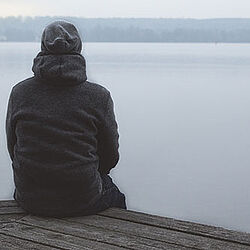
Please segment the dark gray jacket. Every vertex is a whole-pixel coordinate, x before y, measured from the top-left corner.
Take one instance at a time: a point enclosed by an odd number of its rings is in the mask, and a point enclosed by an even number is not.
[[[102,191],[102,182],[100,174],[109,173],[111,169],[115,167],[119,159],[118,146],[118,131],[114,113],[113,102],[109,91],[100,85],[87,81],[84,58],[80,53],[60,54],[49,54],[41,51],[34,60],[33,68],[34,76],[19,83],[13,87],[9,99],[6,123],[7,142],[13,168],[15,187],[14,197],[21,207],[33,214],[53,216],[57,215],[61,216],[74,214],[87,208],[99,199]]]

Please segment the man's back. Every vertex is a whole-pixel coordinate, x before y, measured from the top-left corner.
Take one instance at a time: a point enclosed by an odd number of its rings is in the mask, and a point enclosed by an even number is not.
[[[8,148],[13,162],[14,179],[16,187],[14,197],[25,210],[35,213],[50,215],[68,214],[82,210],[100,198],[102,190],[102,183],[100,174],[107,174],[117,163],[119,158],[118,147],[118,137],[117,126],[113,110],[113,102],[108,90],[99,85],[86,81],[84,58],[78,54],[71,54],[50,55],[40,52],[34,61],[33,69],[35,76],[19,83],[13,87],[9,101],[6,124]]]

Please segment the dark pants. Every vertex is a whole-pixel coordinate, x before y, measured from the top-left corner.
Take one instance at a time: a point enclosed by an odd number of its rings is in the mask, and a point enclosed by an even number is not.
[[[110,207],[115,207],[120,208],[127,209],[125,197],[126,196],[122,193],[121,193],[117,186],[113,183],[112,179],[109,175],[105,174],[106,175],[101,175],[103,186],[102,195],[99,200],[97,200],[94,204],[90,206],[86,209],[76,213],[67,212],[63,215],[58,215],[39,212],[32,212],[26,211],[29,213],[39,216],[50,216],[58,218],[65,217],[77,216],[92,215],[102,211]],[[16,188],[14,194],[15,200],[16,198]]]
[[[96,202],[90,209],[91,210],[97,212],[102,211],[110,207],[116,207],[120,208],[127,209],[125,196],[114,183],[109,175],[105,174],[106,175],[101,175],[103,182],[103,188],[102,195],[101,199]]]
[[[106,209],[110,207],[115,207],[120,208],[127,209],[125,196],[114,183],[109,175],[105,174],[106,175],[101,175],[103,183],[103,189],[101,198],[95,203],[92,205],[86,210],[76,214],[72,214],[71,216],[72,216],[93,215]]]

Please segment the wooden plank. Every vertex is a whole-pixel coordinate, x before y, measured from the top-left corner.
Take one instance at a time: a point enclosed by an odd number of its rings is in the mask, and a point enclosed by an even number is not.
[[[8,207],[7,206],[5,207],[0,207],[0,217],[1,215],[10,214],[18,214],[16,213],[23,214],[27,212],[20,207],[16,207],[12,206]]]
[[[19,206],[17,202],[14,200],[0,200],[0,208],[3,207],[18,207]]]
[[[61,233],[51,230],[44,229],[39,227],[37,227],[30,225],[26,225],[18,223],[13,223],[5,226],[4,228],[0,229],[0,235],[3,234],[7,236],[17,237],[23,240],[27,240],[44,245],[44,246],[57,248],[62,249],[70,249],[74,250],[83,249],[89,250],[90,249],[97,249],[95,250],[103,249],[107,249],[114,250],[120,249],[122,248],[100,242],[87,239],[83,237],[77,237],[63,233]]]
[[[250,233],[239,232],[222,228],[223,227],[218,227],[210,226],[202,224],[179,220],[160,216],[147,214],[145,213],[128,210],[121,209],[117,208],[110,208],[97,214],[104,216],[128,220],[130,221],[137,222],[145,224],[152,225],[169,229],[177,230],[185,232],[195,233],[197,234],[220,239],[224,239],[250,245]],[[26,213],[23,209],[19,207],[18,203],[14,200],[0,200],[0,222],[2,214],[22,213]],[[9,209],[5,207],[14,207]],[[4,206],[5,208],[1,210]]]
[[[17,220],[23,217],[28,214],[26,211],[19,207],[18,203],[14,200],[1,200],[0,203],[0,223],[9,223]]]
[[[0,215],[0,222],[1,224],[6,223],[14,222],[15,221],[19,219],[20,219],[26,215],[24,214],[3,214],[5,215]]]
[[[250,246],[250,233],[239,232],[231,230],[225,229],[221,227],[210,226],[201,224],[164,217],[138,212],[116,208],[110,208],[97,214],[99,215],[112,218],[117,218],[123,220],[134,222],[142,224],[154,226],[164,228],[182,232],[204,236],[216,239],[226,240],[232,242],[244,244]]]
[[[80,217],[64,218],[67,220],[81,223],[85,225],[89,225],[124,233],[125,234],[130,234],[134,235],[138,237],[142,237],[154,240],[156,243],[157,241],[174,244],[186,247],[202,249],[250,249],[250,247],[235,243],[210,238],[202,236],[189,234],[177,231],[170,230],[165,228],[161,228],[149,225],[142,224],[129,221],[121,220],[113,218],[104,217],[104,216],[93,215],[86,217]]]
[[[250,233],[238,232],[222,228],[184,221],[138,212],[116,208],[110,208],[93,216],[71,217],[67,217],[63,219],[57,219],[27,215],[26,211],[20,208],[15,200],[0,201],[0,223],[8,223],[18,220],[24,216],[19,222],[29,225],[35,225],[44,229],[53,230],[59,233],[65,234],[63,227],[66,225],[66,233],[78,237],[87,239],[100,241],[111,245],[115,241],[114,247],[128,247],[132,249],[179,249],[187,247],[199,249],[210,249],[214,247],[217,249],[250,249]],[[48,223],[49,229],[46,226],[45,220]],[[81,225],[88,229],[84,231]],[[104,236],[102,239],[102,233]],[[97,235],[97,239],[94,237]]]
[[[15,237],[3,235],[4,234],[0,234],[0,243],[1,249],[8,250],[13,250],[18,249],[16,250],[24,249],[41,250],[41,249],[45,250],[54,249],[59,249],[57,248],[47,247],[47,246],[35,243],[31,241],[23,240]]]
[[[121,246],[128,247],[132,249],[152,249],[153,246],[161,249],[166,249],[170,246],[174,247],[175,246],[179,249],[182,247],[186,247],[200,249],[246,249],[246,247],[239,244],[217,240],[195,235],[188,234],[160,228],[116,219],[108,218],[96,215],[91,216],[73,217],[63,220],[55,219],[49,219],[46,221],[38,217],[31,216],[27,216],[21,219],[19,222],[31,223],[33,225],[37,225],[54,230],[61,232],[65,232],[65,233],[77,236],[86,235],[87,238],[94,239],[97,237],[103,242],[112,243]],[[151,246],[149,242],[138,242],[138,239],[144,239],[151,240]],[[130,237],[133,237],[134,241],[129,240]],[[159,247],[157,245],[157,243],[162,245]],[[170,245],[167,247],[162,247],[165,245]],[[152,240],[154,244],[152,245]]]
[[[47,218],[47,219],[29,215],[18,221],[18,223],[24,223],[24,224],[38,227],[78,237],[82,237],[96,241],[114,245],[118,247],[133,249],[151,250],[160,249],[188,249],[185,247],[180,246],[182,245],[177,245],[165,242],[157,242],[152,239],[141,238],[137,235],[133,235],[133,233],[128,235],[117,231],[112,231],[112,229],[106,228],[104,229],[97,226],[96,225],[92,226],[76,222],[67,221],[64,219]],[[89,216],[84,216],[85,219]]]

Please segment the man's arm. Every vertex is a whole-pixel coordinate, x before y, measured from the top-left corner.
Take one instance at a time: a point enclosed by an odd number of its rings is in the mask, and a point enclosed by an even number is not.
[[[111,169],[115,167],[119,160],[119,151],[118,153],[119,143],[118,141],[119,137],[118,130],[118,126],[116,122],[114,111],[114,105],[110,94],[109,92],[107,104],[105,111],[106,110],[102,120],[100,126],[98,133],[98,151],[97,151],[99,158],[99,172],[102,174],[109,174]]]
[[[13,107],[12,100],[12,92],[11,92],[8,103],[6,119],[6,124],[5,129],[6,127],[7,146],[10,157],[13,162],[14,154],[14,147],[16,143],[16,139],[15,132],[13,125],[12,118],[12,105]]]

